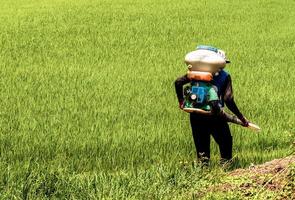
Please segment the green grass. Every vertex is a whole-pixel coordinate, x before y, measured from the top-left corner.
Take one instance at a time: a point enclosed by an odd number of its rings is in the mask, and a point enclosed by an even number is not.
[[[186,199],[194,197],[195,192],[214,183],[216,177],[222,174],[217,167],[209,173],[192,164],[185,167],[178,163],[183,160],[191,163],[195,158],[195,151],[190,130],[188,115],[178,109],[173,80],[185,73],[184,55],[195,48],[196,44],[212,44],[225,50],[232,62],[227,69],[232,76],[237,104],[246,117],[259,124],[263,130],[259,135],[235,125],[231,126],[234,142],[235,167],[241,167],[288,155],[291,141],[289,135],[294,133],[295,89],[293,85],[295,76],[293,72],[295,39],[295,24],[294,2],[290,0],[256,1],[204,1],[164,1],[146,0],[142,1],[120,0],[76,0],[66,1],[58,0],[42,1],[32,0],[6,1],[2,0],[0,6],[0,187],[0,199],[40,199],[44,198],[85,199],[90,198],[173,199]],[[220,156],[216,145],[212,143],[212,155],[213,169]]]

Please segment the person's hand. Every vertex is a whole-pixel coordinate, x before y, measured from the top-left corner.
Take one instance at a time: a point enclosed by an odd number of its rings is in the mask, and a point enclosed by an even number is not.
[[[242,126],[247,127],[249,126],[249,121],[244,117],[243,117],[239,120],[241,120],[243,124],[242,125]]]
[[[179,108],[182,109],[184,108],[184,101],[179,101]]]

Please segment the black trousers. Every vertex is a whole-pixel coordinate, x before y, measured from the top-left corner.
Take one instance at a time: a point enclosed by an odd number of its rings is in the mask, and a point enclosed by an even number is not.
[[[197,152],[197,156],[200,160],[205,162],[209,161],[210,157],[210,136],[211,134],[219,147],[222,162],[223,161],[227,161],[232,159],[232,138],[228,124],[225,120],[220,117],[216,116],[207,116],[201,115],[194,113],[190,113],[190,120],[192,131],[193,138]]]

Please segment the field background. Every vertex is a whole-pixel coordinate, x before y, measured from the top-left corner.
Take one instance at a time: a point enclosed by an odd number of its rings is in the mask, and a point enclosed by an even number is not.
[[[219,153],[216,145],[212,142],[212,168],[209,173],[193,163],[195,152],[187,113],[179,111],[174,88],[174,80],[186,72],[183,60],[185,54],[194,49],[197,44],[211,44],[225,50],[232,63],[226,69],[232,76],[236,102],[245,116],[260,125],[264,131],[257,134],[236,125],[231,126],[234,142],[235,168],[242,167],[289,155],[295,123],[294,51],[295,43],[295,2],[291,0],[222,0],[218,1],[208,0],[189,1],[147,0],[140,1],[122,0],[17,0],[1,0],[0,11],[0,199],[41,199],[46,198],[69,199],[126,199],[192,199],[196,192],[219,181],[223,173],[218,166]],[[237,194],[226,194],[228,198],[242,198]],[[210,194],[209,198],[222,198],[217,194]],[[189,163],[184,165],[179,162]]]

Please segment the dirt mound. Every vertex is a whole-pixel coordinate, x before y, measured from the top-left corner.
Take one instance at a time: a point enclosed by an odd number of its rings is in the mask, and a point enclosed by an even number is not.
[[[289,157],[278,159],[273,160],[260,165],[252,165],[247,169],[237,169],[229,173],[229,175],[234,176],[238,176],[247,174],[251,174],[251,176],[269,174],[276,174],[279,172],[284,171],[288,171],[286,170],[291,163],[295,163],[295,156],[289,156]]]
[[[254,186],[252,185],[259,185],[267,189],[274,190],[278,190],[283,188],[287,183],[287,177],[289,174],[289,168],[290,164],[295,163],[295,156],[289,156],[289,157],[278,159],[273,160],[260,165],[252,165],[247,169],[237,169],[229,173],[230,176],[246,177],[250,178],[251,181],[252,179],[252,183],[246,183],[241,185],[240,187],[244,187],[246,189],[252,187]]]
[[[295,163],[295,155],[284,158],[277,159],[258,165],[252,165],[245,169],[238,169],[224,174],[221,182],[212,185],[204,191],[198,192],[196,196],[199,198],[203,198],[209,193],[234,194],[240,197],[238,198],[241,199],[295,199],[295,166],[290,164]]]

